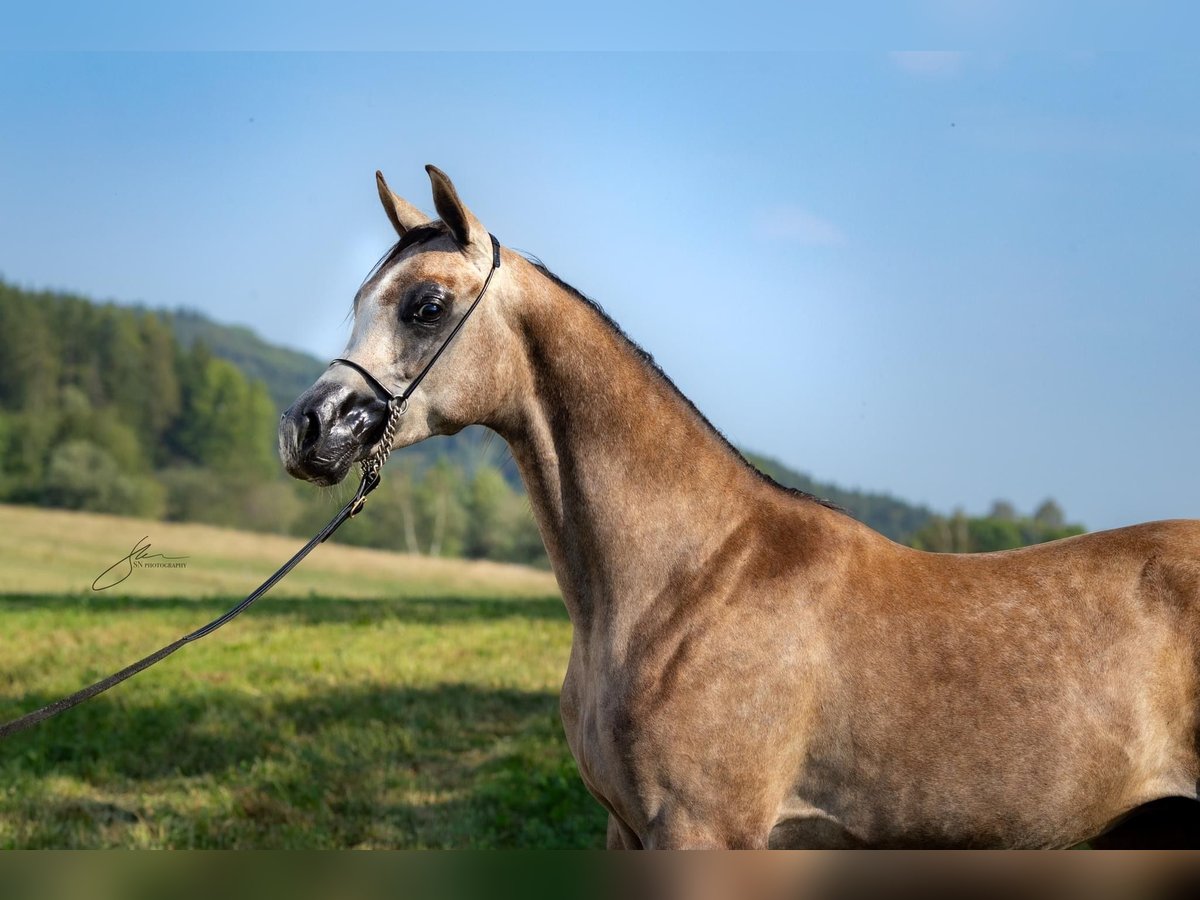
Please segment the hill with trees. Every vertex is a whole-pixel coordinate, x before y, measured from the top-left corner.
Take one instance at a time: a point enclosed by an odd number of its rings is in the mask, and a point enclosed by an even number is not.
[[[287,478],[275,452],[277,416],[324,370],[325,363],[308,354],[272,345],[246,328],[222,325],[191,311],[152,311],[53,292],[26,290],[0,281],[0,501],[218,524],[298,535],[314,532],[344,500],[344,490],[321,491]],[[545,564],[545,555],[515,468],[502,440],[481,428],[470,428],[453,437],[432,439],[394,456],[368,516],[359,517],[338,533],[337,540],[416,553]],[[885,494],[849,490],[815,480],[768,457],[747,452],[746,459],[780,483],[826,498],[885,535],[926,549],[956,552],[1017,546],[1083,530],[1067,523],[1051,500],[1032,516],[1021,517],[1001,502],[986,517],[944,516]]]
[[[231,362],[249,379],[262,382],[276,408],[282,412],[321,374],[326,364],[309,354],[268,343],[250,329],[242,326],[220,324],[195,311],[183,309],[155,311],[157,315],[171,331],[182,346],[189,349],[199,344],[205,346],[213,355]]]
[[[267,344],[247,329],[218,325],[196,314],[158,312],[46,291],[29,291],[0,281],[0,501],[225,525],[299,535],[314,532],[344,501],[347,490],[320,491],[283,474],[275,449],[279,410],[299,395],[325,366],[313,357]],[[477,432],[434,441],[394,458],[369,516],[359,517],[336,536],[346,542],[435,555],[484,557],[530,563],[544,562],[544,553],[525,498],[504,473],[502,443]]]
[[[219,324],[194,311],[175,310],[164,316],[184,345],[202,342],[214,355],[229,360],[247,374],[263,381],[280,411],[287,406],[321,374],[327,364],[311,355],[271,345],[246,328]],[[820,482],[765,455],[743,451],[746,460],[781,484],[831,501],[862,521],[896,540],[907,540],[935,516],[929,509],[908,503],[886,494],[848,490],[827,482]],[[520,490],[519,476],[501,441],[482,428],[472,427],[455,436],[433,439],[403,451],[415,471],[421,474],[440,459],[472,475],[479,465],[498,465],[508,483]]]
[[[831,502],[874,529],[897,541],[904,542],[934,519],[934,513],[924,506],[914,505],[898,499],[888,494],[845,489],[831,483],[818,481],[807,475],[796,471],[773,459],[756,453],[744,452],[745,456],[750,463],[783,486],[800,490]]]

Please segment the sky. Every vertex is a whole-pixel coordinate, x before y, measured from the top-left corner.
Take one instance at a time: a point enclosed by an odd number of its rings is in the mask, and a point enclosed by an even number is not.
[[[137,52],[70,52],[23,49],[0,53],[0,276],[15,283],[155,306],[186,306],[326,359],[339,353],[348,335],[347,310],[361,278],[394,237],[375,195],[373,173],[381,167],[395,191],[428,211],[431,205],[425,162],[448,171],[465,202],[506,245],[535,254],[608,311],[731,441],[821,478],[951,510],[982,513],[999,497],[1028,512],[1049,495],[1093,530],[1167,517],[1200,517],[1200,251],[1200,57],[1179,52],[1052,50],[721,52],[147,52],[148,46],[196,50],[155,36],[104,31],[74,19],[60,39]],[[18,16],[5,45],[41,47]],[[523,34],[510,23],[493,45],[510,47]]]

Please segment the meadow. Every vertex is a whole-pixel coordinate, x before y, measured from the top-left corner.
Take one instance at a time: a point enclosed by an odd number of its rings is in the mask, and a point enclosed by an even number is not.
[[[602,847],[606,816],[580,782],[558,720],[557,699],[570,645],[570,626],[551,574],[518,566],[422,558],[327,543],[243,617],[95,700],[0,744],[0,847],[291,848]],[[101,677],[214,617],[246,593],[298,547],[296,539],[200,526],[0,505],[0,717],[7,720]],[[123,583],[98,593],[90,588],[95,577],[129,551],[145,535],[153,552],[186,557],[186,568],[136,569]]]

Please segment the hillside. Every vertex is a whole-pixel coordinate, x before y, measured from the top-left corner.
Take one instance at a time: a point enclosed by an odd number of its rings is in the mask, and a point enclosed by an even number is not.
[[[310,354],[268,343],[247,327],[220,324],[193,310],[178,309],[154,311],[169,326],[182,346],[189,349],[198,342],[205,344],[213,354],[232,363],[247,377],[263,382],[274,405],[282,412],[321,374],[326,364]]]
[[[817,481],[808,475],[794,470],[771,458],[757,453],[743,451],[746,458],[754,466],[784,486],[807,492],[837,505],[854,517],[894,540],[905,541],[928,524],[935,514],[926,507],[911,504],[884,493],[845,489],[833,483]]]
[[[325,368],[325,363],[313,356],[268,343],[246,327],[219,324],[194,311],[177,310],[162,313],[182,343],[189,345],[198,340],[204,342],[214,354],[235,364],[247,375],[264,382],[270,395],[280,409],[286,408]],[[748,461],[783,485],[799,489],[831,501],[871,527],[896,540],[904,540],[929,523],[933,513],[925,507],[910,504],[887,494],[846,489],[833,483],[819,481],[763,454],[742,451]],[[508,458],[501,441],[489,437],[483,429],[471,428],[454,437],[438,439],[406,450],[404,455],[422,469],[438,458],[445,458],[471,472],[482,462],[501,463]],[[519,487],[519,478],[510,460],[502,469],[509,483]]]
[[[308,354],[268,342],[246,327],[220,324],[193,310],[158,311],[92,301],[82,296],[24,290],[0,281],[0,501],[212,523],[302,535],[328,517],[333,496],[285,478],[275,455],[277,416],[319,376],[326,363]],[[515,466],[504,442],[477,426],[452,437],[435,438],[396,454],[371,521],[340,539],[382,548],[546,564]],[[954,521],[885,493],[847,489],[794,470],[768,455],[745,453],[751,463],[782,484],[825,498],[892,539],[933,549],[986,550],[1051,538],[1070,526],[1055,505],[1048,515],[1017,516],[1009,503],[997,502],[1003,515],[968,521],[960,512]]]
[[[298,549],[303,539],[192,523],[178,523],[66,510],[50,510],[0,504],[0,597],[40,594],[84,595],[97,598],[136,597],[190,599],[240,597],[257,585]],[[528,567],[495,562],[439,559],[331,543],[321,546],[271,592],[270,599],[330,596],[354,599],[412,597],[557,597],[557,587],[551,573]],[[128,553],[145,536],[146,553],[185,558],[182,566],[125,568],[126,579],[100,591],[93,591],[94,579]],[[119,570],[108,580],[118,582]],[[62,537],[70,534],[69,548]]]

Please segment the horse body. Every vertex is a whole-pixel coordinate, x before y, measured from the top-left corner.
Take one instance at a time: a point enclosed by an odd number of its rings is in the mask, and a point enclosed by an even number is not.
[[[818,551],[774,589],[760,584],[762,557],[751,550],[722,584],[663,596],[634,632],[646,643],[617,658],[609,633],[578,640],[563,693],[564,721],[588,783],[612,808],[639,845],[761,846],[768,843],[808,846],[1068,846],[1102,832],[1125,812],[1159,796],[1193,796],[1199,769],[1195,753],[1195,648],[1184,620],[1196,621],[1195,590],[1187,600],[1153,583],[1161,573],[1200,555],[1200,527],[1166,524],[1070,540],[1071,545],[952,562],[901,550],[866,535],[849,535]],[[737,555],[736,547],[759,535],[741,529],[722,550]]]
[[[560,703],[568,741],[586,785],[610,813],[609,845],[631,847],[756,846],[1066,846],[1099,834],[1136,805],[1162,797],[1197,797],[1197,652],[1200,640],[1200,522],[1159,522],[1002,553],[952,556],[906,549],[809,497],[784,490],[755,472],[633,344],[588,301],[516,254],[506,251],[493,290],[446,359],[454,375],[435,373],[414,395],[398,444],[482,422],[506,439],[519,466],[573,625],[573,643]],[[400,341],[395,321],[431,280],[460,295],[478,282],[486,233],[434,169],[435,202],[445,224],[369,280],[358,300],[355,331],[346,355],[402,380],[419,366],[424,331]],[[280,445],[291,471],[312,480],[338,480],[338,424],[355,405],[362,454],[372,442],[360,424],[372,413],[357,374],[331,370],[292,408]],[[402,238],[426,220],[380,184],[384,205]],[[324,415],[329,424],[315,439],[303,429]]]
[[[569,741],[587,783],[618,820],[613,832],[629,845],[766,845],[772,832],[780,844],[1058,846],[1085,840],[1146,799],[1193,794],[1200,769],[1195,755],[1196,641],[1200,613],[1200,522],[1155,523],[997,554],[933,555],[901,547],[847,517],[760,479],[595,311],[536,273],[526,283],[527,409],[511,423],[493,423],[509,441],[531,495],[576,629],[561,705]]]

